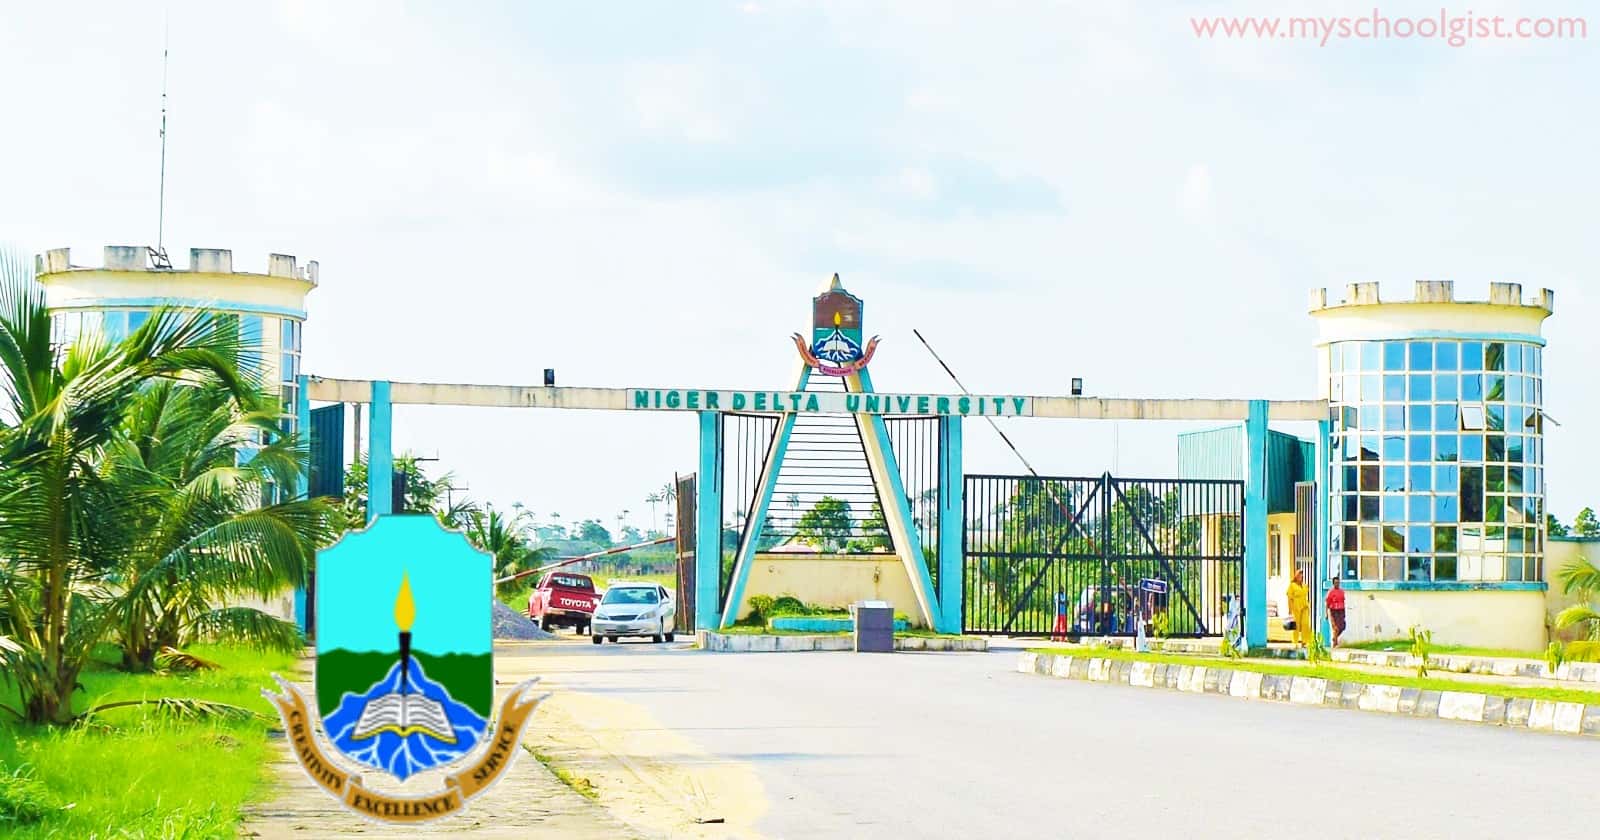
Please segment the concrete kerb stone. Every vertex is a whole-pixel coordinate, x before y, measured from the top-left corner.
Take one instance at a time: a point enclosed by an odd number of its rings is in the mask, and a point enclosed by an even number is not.
[[[1564,734],[1600,736],[1600,705],[1514,698],[1471,692],[1421,690],[1402,687],[1199,666],[1023,652],[1018,658],[1017,671],[1073,679],[1166,689],[1192,693],[1217,693],[1242,698],[1347,708],[1362,711],[1522,728]]]
[[[701,649],[713,652],[795,652],[826,651],[841,652],[854,650],[854,640],[849,636],[830,635],[734,634],[699,631],[697,637]],[[936,652],[981,652],[987,650],[987,641],[983,639],[951,638],[932,638],[905,636],[895,638],[896,650]],[[1049,670],[1039,672],[1049,675]]]

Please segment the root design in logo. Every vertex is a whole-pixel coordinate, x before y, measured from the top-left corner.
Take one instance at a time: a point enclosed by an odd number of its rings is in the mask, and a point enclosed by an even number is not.
[[[534,680],[518,685],[506,696],[495,716],[491,626],[492,566],[490,557],[428,515],[382,515],[367,529],[350,534],[318,554],[315,575],[316,664],[314,705],[293,685],[275,675],[283,693],[263,692],[279,711],[298,760],[314,782],[356,812],[386,822],[424,822],[455,813],[496,781],[511,764],[523,728],[542,697],[523,698]],[[461,770],[446,775],[443,788],[417,794],[375,790],[363,783],[360,771],[379,771],[404,784],[416,774],[460,765]]]

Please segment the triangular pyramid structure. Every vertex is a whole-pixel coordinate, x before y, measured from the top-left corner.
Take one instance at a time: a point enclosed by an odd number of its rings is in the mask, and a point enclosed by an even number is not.
[[[721,612],[721,625],[727,627],[737,620],[757,553],[803,542],[815,553],[867,559],[874,553],[899,559],[917,604],[894,605],[927,627],[941,626],[939,603],[883,416],[866,414],[828,415],[782,413],[757,480]],[[873,394],[872,382],[866,367],[877,341],[863,342],[860,327],[861,301],[848,293],[835,274],[815,299],[812,341],[794,336],[803,358],[793,391]]]

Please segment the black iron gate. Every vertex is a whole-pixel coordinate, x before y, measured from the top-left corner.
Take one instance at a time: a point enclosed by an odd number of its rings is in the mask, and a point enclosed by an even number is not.
[[[675,503],[676,604],[675,620],[677,627],[689,633],[695,628],[696,603],[697,497],[697,475],[691,474],[687,476],[674,475]]]
[[[1244,482],[1235,480],[1123,479],[1106,474],[1098,478],[968,475],[965,480],[964,633],[1029,636],[1135,635],[1140,620],[1156,637],[1222,636],[1228,616],[1227,596],[1242,596]]]

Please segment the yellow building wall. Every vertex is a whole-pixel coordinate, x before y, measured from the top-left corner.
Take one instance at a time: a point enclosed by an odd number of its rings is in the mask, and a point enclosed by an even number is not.
[[[1577,603],[1580,599],[1563,593],[1559,575],[1563,568],[1581,559],[1600,566],[1600,539],[1573,539],[1551,538],[1546,541],[1546,552],[1544,564],[1544,579],[1548,587],[1545,596],[1546,619],[1552,638],[1559,637],[1565,642],[1574,638],[1574,631],[1555,632],[1555,616],[1564,609]]]
[[[1546,647],[1545,612],[1545,593],[1537,591],[1369,591],[1346,589],[1347,628],[1342,643],[1406,638],[1411,626],[1420,626],[1432,632],[1435,644],[1477,646],[1535,651]]]
[[[926,626],[906,570],[899,558],[892,554],[860,555],[793,555],[772,553],[757,555],[750,571],[743,599],[737,607],[736,617],[742,619],[750,614],[750,598],[755,595],[792,596],[809,605],[843,609],[853,602],[864,600],[883,600],[892,605],[896,612],[906,615],[913,626]]]

